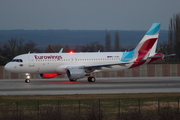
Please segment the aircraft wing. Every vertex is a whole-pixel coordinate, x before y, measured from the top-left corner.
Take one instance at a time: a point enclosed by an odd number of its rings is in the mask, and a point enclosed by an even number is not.
[[[131,63],[133,63],[133,61],[129,61],[131,62],[120,62],[112,63],[98,64],[86,65],[82,67],[86,68],[97,67],[110,67],[114,65],[123,65],[121,66]]]
[[[133,63],[135,61],[130,61],[128,62],[120,62],[112,63],[98,64],[85,65],[79,66],[67,66],[66,69],[70,68],[77,69],[90,69],[88,68],[99,69],[101,67],[110,67],[115,65],[119,65],[123,66],[127,64]]]

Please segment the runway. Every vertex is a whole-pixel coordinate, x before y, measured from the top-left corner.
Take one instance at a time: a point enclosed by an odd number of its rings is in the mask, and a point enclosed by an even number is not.
[[[88,82],[86,78],[80,79],[76,82],[71,82],[67,79],[31,79],[31,83],[26,83],[25,84],[24,79],[1,79],[0,82],[0,95],[52,95],[73,94],[107,94],[128,93],[165,93],[180,92],[180,77],[124,77],[120,78],[96,78],[96,82],[92,83]]]

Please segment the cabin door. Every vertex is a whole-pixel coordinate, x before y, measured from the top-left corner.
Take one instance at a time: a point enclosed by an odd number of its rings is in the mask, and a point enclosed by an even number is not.
[[[29,67],[34,67],[34,60],[33,56],[29,55],[28,57],[29,61]]]

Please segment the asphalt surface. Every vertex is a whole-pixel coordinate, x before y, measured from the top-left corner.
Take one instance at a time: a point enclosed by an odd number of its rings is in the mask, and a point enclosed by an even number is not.
[[[123,93],[165,93],[180,92],[180,77],[124,77],[120,78],[96,78],[96,82],[92,83],[88,82],[85,78],[79,80],[75,82],[71,82],[67,79],[62,78],[60,79],[31,79],[31,83],[26,83],[25,84],[24,79],[1,79],[0,82],[0,95],[52,95],[73,94],[102,94]]]

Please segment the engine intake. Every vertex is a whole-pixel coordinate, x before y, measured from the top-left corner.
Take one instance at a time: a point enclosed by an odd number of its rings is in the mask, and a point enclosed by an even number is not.
[[[68,78],[71,79],[79,79],[85,77],[86,74],[84,69],[68,69],[66,72]]]

